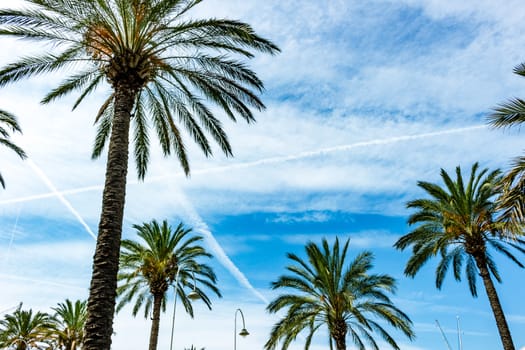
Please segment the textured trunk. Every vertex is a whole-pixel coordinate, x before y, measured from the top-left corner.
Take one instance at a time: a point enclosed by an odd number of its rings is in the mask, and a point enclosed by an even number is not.
[[[476,262],[482,279],[484,284],[485,290],[489,300],[496,322],[504,350],[515,350],[515,349],[510,332],[502,307],[496,290],[490,275],[486,264],[485,259],[476,257]]]
[[[85,327],[85,336],[82,349],[87,350],[110,350],[112,329],[115,304],[119,258],[125,197],[127,169],[128,163],[129,129],[131,112],[136,94],[136,90],[125,84],[119,84],[115,86],[114,114],[108,152],[105,183],[102,202],[102,210],[100,218],[96,248],[93,265],[93,269],[87,308],[88,314]]]
[[[156,350],[157,348],[158,339],[160,322],[161,306],[163,295],[154,295],[153,308],[152,324],[151,329],[149,345],[149,350]]]
[[[346,350],[346,341],[347,329],[347,325],[345,321],[341,319],[342,320],[336,320],[333,329],[332,333],[332,337],[335,342],[337,350]]]

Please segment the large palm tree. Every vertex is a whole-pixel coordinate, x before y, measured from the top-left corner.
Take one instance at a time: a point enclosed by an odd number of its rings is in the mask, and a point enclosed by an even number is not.
[[[421,181],[417,185],[423,189],[430,198],[418,199],[408,202],[407,207],[417,210],[407,218],[409,225],[417,225],[412,231],[402,237],[395,243],[395,247],[402,250],[412,246],[412,255],[408,261],[405,270],[407,276],[414,277],[429,259],[437,256],[440,260],[436,270],[436,288],[441,289],[446,274],[451,266],[456,280],[461,281],[463,267],[472,296],[477,297],[476,279],[478,275],[481,277],[494,315],[502,342],[505,350],[513,350],[514,346],[508,326],[493,280],[502,281],[490,250],[501,253],[521,267],[524,267],[515,256],[512,247],[525,254],[525,250],[519,245],[525,243],[523,239],[515,235],[508,223],[499,220],[496,202],[502,191],[500,184],[501,174],[499,170],[490,172],[486,169],[478,171],[479,166],[476,162],[472,167],[470,175],[466,182],[463,178],[460,167],[456,167],[456,178],[452,179],[445,170],[441,169],[441,176],[445,186]]]
[[[149,350],[156,350],[157,345],[161,311],[165,311],[167,292],[170,285],[176,283],[175,289],[187,312],[193,317],[193,307],[184,290],[185,287],[191,287],[193,291],[197,293],[200,299],[211,309],[211,301],[201,286],[220,296],[220,292],[216,286],[216,277],[211,267],[199,261],[203,258],[211,258],[211,254],[206,251],[201,245],[203,239],[202,236],[191,234],[191,228],[185,228],[181,222],[174,230],[165,219],[161,224],[154,220],[152,222],[134,226],[143,242],[139,242],[132,240],[123,240],[122,246],[120,271],[118,277],[120,284],[117,290],[120,300],[117,306],[117,312],[126,304],[134,301],[132,312],[134,317],[143,306],[144,318],[151,316],[152,322],[149,346]]]
[[[67,350],[76,350],[81,347],[83,338],[83,330],[87,317],[87,302],[78,300],[73,303],[73,302],[68,299],[63,303],[59,303],[57,307],[53,308],[55,312],[54,318],[56,322],[56,329],[55,333],[58,349]]]
[[[52,317],[46,313],[38,312],[33,314],[33,310],[21,310],[21,305],[11,314],[7,314],[0,322],[0,347],[17,350],[35,349],[42,349],[50,345],[51,335],[54,331],[54,323]],[[48,345],[43,347],[43,343]]]
[[[273,43],[257,35],[248,24],[233,20],[221,19],[191,19],[187,13],[203,0],[24,0],[26,7],[0,10],[0,34],[50,44],[41,48],[48,50],[40,54],[22,58],[0,70],[0,86],[31,76],[61,71],[68,74],[67,78],[43,99],[44,104],[75,91],[80,93],[74,108],[88,95],[105,83],[109,84],[109,93],[95,119],[98,129],[92,157],[98,157],[108,142],[108,154],[102,204],[88,305],[84,349],[97,350],[110,350],[117,283],[117,277],[128,164],[130,128],[133,123],[132,143],[139,179],[145,177],[149,156],[149,126],[153,127],[164,155],[175,154],[187,175],[190,170],[181,128],[196,142],[207,157],[212,151],[206,132],[215,140],[226,155],[232,154],[229,142],[220,122],[210,107],[214,105],[233,121],[240,117],[248,122],[255,120],[251,108],[260,110],[265,107],[257,95],[263,88],[263,83],[240,59],[252,57],[255,51],[273,54],[279,50]]]
[[[347,263],[346,258],[349,240],[341,248],[337,238],[332,248],[324,238],[321,247],[310,241],[305,247],[308,260],[306,261],[291,253],[287,255],[294,263],[286,268],[292,274],[280,276],[277,281],[272,283],[272,289],[288,289],[287,293],[279,296],[268,305],[267,310],[274,314],[286,308],[284,316],[273,328],[269,339],[265,345],[265,349],[275,349],[282,340],[282,350],[286,349],[302,330],[307,330],[305,349],[309,349],[314,333],[323,326],[328,327],[330,350],[335,342],[336,350],[346,350],[346,335],[350,334],[352,340],[359,349],[364,350],[366,342],[374,349],[380,349],[373,335],[377,334],[395,349],[400,348],[381,323],[383,321],[400,330],[412,340],[414,335],[409,317],[396,307],[387,295],[394,292],[396,288],[396,280],[388,275],[371,274],[373,257],[371,252],[365,251],[356,256],[354,260]]]
[[[0,144],[10,149],[16,153],[22,159],[26,158],[26,155],[24,151],[10,140],[10,132],[22,132],[16,117],[12,114],[4,110],[0,110]],[[0,172],[0,185],[5,189],[5,182]]]
[[[525,222],[525,156],[515,158],[512,169],[505,175],[503,180],[504,194],[500,199],[499,207],[503,209],[502,216],[508,221],[519,227]],[[525,100],[518,98],[514,98],[497,106],[488,117],[489,124],[497,128],[520,127],[525,121]],[[514,68],[514,73],[525,77],[525,62]]]

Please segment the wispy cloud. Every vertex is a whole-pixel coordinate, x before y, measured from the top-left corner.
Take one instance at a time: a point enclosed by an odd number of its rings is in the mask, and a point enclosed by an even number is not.
[[[525,315],[516,315],[510,314],[505,317],[507,317],[509,321],[516,323],[525,324]]]
[[[290,244],[304,245],[308,241],[319,242],[324,238],[334,241],[337,236],[341,240],[349,238],[350,240],[350,247],[356,249],[387,248],[391,248],[393,244],[397,241],[400,235],[393,234],[385,230],[366,230],[368,231],[352,232],[342,232],[338,234],[296,234],[280,235],[279,238],[283,241]]]
[[[305,212],[307,213],[295,214],[280,214],[275,218],[269,220],[276,223],[288,223],[311,222],[325,222],[330,219],[330,215],[325,212]]]

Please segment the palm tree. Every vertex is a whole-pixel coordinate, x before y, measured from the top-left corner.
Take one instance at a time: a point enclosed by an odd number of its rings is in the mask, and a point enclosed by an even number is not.
[[[55,333],[57,340],[57,345],[59,349],[68,350],[75,350],[81,347],[83,336],[83,330],[87,317],[87,302],[78,300],[73,303],[68,299],[63,303],[59,303],[57,307],[51,309],[55,310],[56,329]]]
[[[309,349],[314,333],[322,326],[328,327],[330,349],[333,349],[333,341],[338,350],[346,350],[346,338],[349,333],[355,345],[361,350],[365,349],[365,342],[375,349],[379,349],[378,345],[373,337],[376,333],[395,349],[399,349],[398,345],[379,322],[383,320],[395,328],[400,330],[411,340],[414,336],[410,318],[393,304],[387,294],[395,292],[396,286],[395,279],[387,275],[369,273],[372,268],[373,256],[371,252],[365,251],[356,256],[348,265],[345,261],[349,243],[348,239],[341,250],[337,237],[332,249],[324,238],[321,247],[310,241],[306,246],[307,262],[292,253],[286,255],[296,264],[286,267],[293,274],[282,276],[272,284],[272,289],[287,288],[290,292],[280,295],[268,305],[267,310],[272,314],[287,308],[285,315],[273,328],[269,339],[265,345],[265,349],[275,349],[282,340],[282,350],[286,349],[303,329],[308,332],[304,349]]]
[[[165,156],[175,153],[186,175],[190,169],[181,128],[196,142],[206,156],[211,155],[212,151],[206,132],[215,140],[226,155],[232,155],[230,144],[221,124],[210,107],[216,105],[233,121],[240,117],[248,122],[255,121],[251,108],[261,111],[265,107],[256,94],[263,90],[263,83],[240,59],[253,57],[255,51],[273,54],[279,51],[277,46],[256,34],[248,24],[233,20],[221,19],[191,19],[187,13],[203,0],[25,0],[26,7],[0,10],[0,34],[50,44],[42,54],[24,57],[0,70],[0,86],[32,76],[59,71],[66,72],[70,75],[41,101],[47,103],[75,91],[81,92],[73,107],[107,81],[110,92],[95,118],[98,128],[92,157],[99,157],[108,142],[108,154],[100,220],[88,304],[88,314],[83,348],[91,350],[109,350],[111,341],[126,185],[130,127],[133,120],[132,144],[139,178],[143,179],[147,169],[150,141],[148,130],[150,125],[154,128]]]
[[[144,317],[151,315],[152,323],[150,337],[149,350],[156,350],[159,330],[161,311],[165,311],[168,287],[176,282],[175,288],[187,312],[193,317],[193,307],[183,288],[191,287],[211,310],[211,300],[198,285],[202,285],[220,297],[221,295],[216,285],[216,277],[211,267],[198,261],[201,258],[209,258],[213,257],[200,244],[204,238],[198,235],[191,235],[191,228],[185,228],[181,222],[174,230],[165,219],[160,225],[155,219],[149,223],[134,226],[143,243],[130,240],[123,240],[120,261],[120,271],[118,277],[120,284],[117,290],[120,300],[117,306],[117,312],[125,305],[135,299],[132,313],[135,317],[140,309],[144,306]]]
[[[12,114],[4,110],[0,110],[0,144],[10,149],[16,153],[20,158],[25,159],[26,155],[24,151],[19,147],[10,141],[10,136],[9,132],[22,132],[16,117]],[[5,189],[5,182],[0,172],[0,185]]]
[[[54,324],[52,319],[48,314],[40,312],[33,314],[31,309],[27,311],[21,309],[21,304],[13,313],[5,315],[3,320],[0,320],[0,347],[18,350],[23,350],[35,348],[38,349],[43,349],[42,345],[49,343],[51,334],[54,330]]]
[[[489,172],[485,169],[478,172],[479,164],[475,163],[472,167],[470,176],[466,185],[459,166],[456,169],[456,177],[454,181],[445,170],[441,169],[441,176],[445,186],[421,181],[417,184],[431,197],[427,199],[418,199],[408,202],[407,207],[417,210],[407,218],[409,225],[418,225],[415,229],[395,242],[395,247],[402,250],[410,246],[412,247],[412,255],[408,261],[405,270],[407,276],[413,277],[431,257],[439,256],[440,261],[436,269],[436,288],[441,289],[446,272],[452,267],[454,276],[457,281],[461,280],[463,267],[472,296],[477,297],[476,276],[481,276],[497,325],[502,342],[505,350],[514,350],[514,344],[492,278],[501,283],[501,278],[489,249],[491,249],[502,254],[523,268],[511,249],[514,248],[525,254],[525,249],[519,246],[524,240],[516,236],[509,225],[499,220],[496,203],[503,190],[499,184],[502,175],[499,170]]]
[[[522,226],[525,221],[525,156],[521,156],[516,158],[511,169],[505,176],[503,180],[504,192],[499,202],[499,208],[503,209],[502,217],[513,224],[518,227]],[[525,101],[519,98],[515,98],[497,106],[488,117],[489,124],[496,128],[520,127],[525,121]],[[525,62],[514,68],[514,73],[525,77]]]

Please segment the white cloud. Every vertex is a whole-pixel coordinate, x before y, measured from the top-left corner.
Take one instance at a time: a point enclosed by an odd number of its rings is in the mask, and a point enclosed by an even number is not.
[[[270,221],[280,223],[286,223],[309,222],[325,222],[329,220],[331,216],[329,214],[321,212],[307,212],[309,213],[293,214],[280,214],[274,219]]]
[[[525,315],[515,315],[509,314],[511,315],[506,315],[507,319],[512,322],[516,323],[525,324]]]
[[[332,234],[288,234],[280,235],[279,238],[285,242],[291,244],[303,245],[308,241],[319,242],[324,238],[331,240],[337,237],[339,238],[340,242],[344,242],[348,239],[350,239],[349,247],[353,249],[390,248],[400,236],[381,230],[366,230],[366,231]]]

